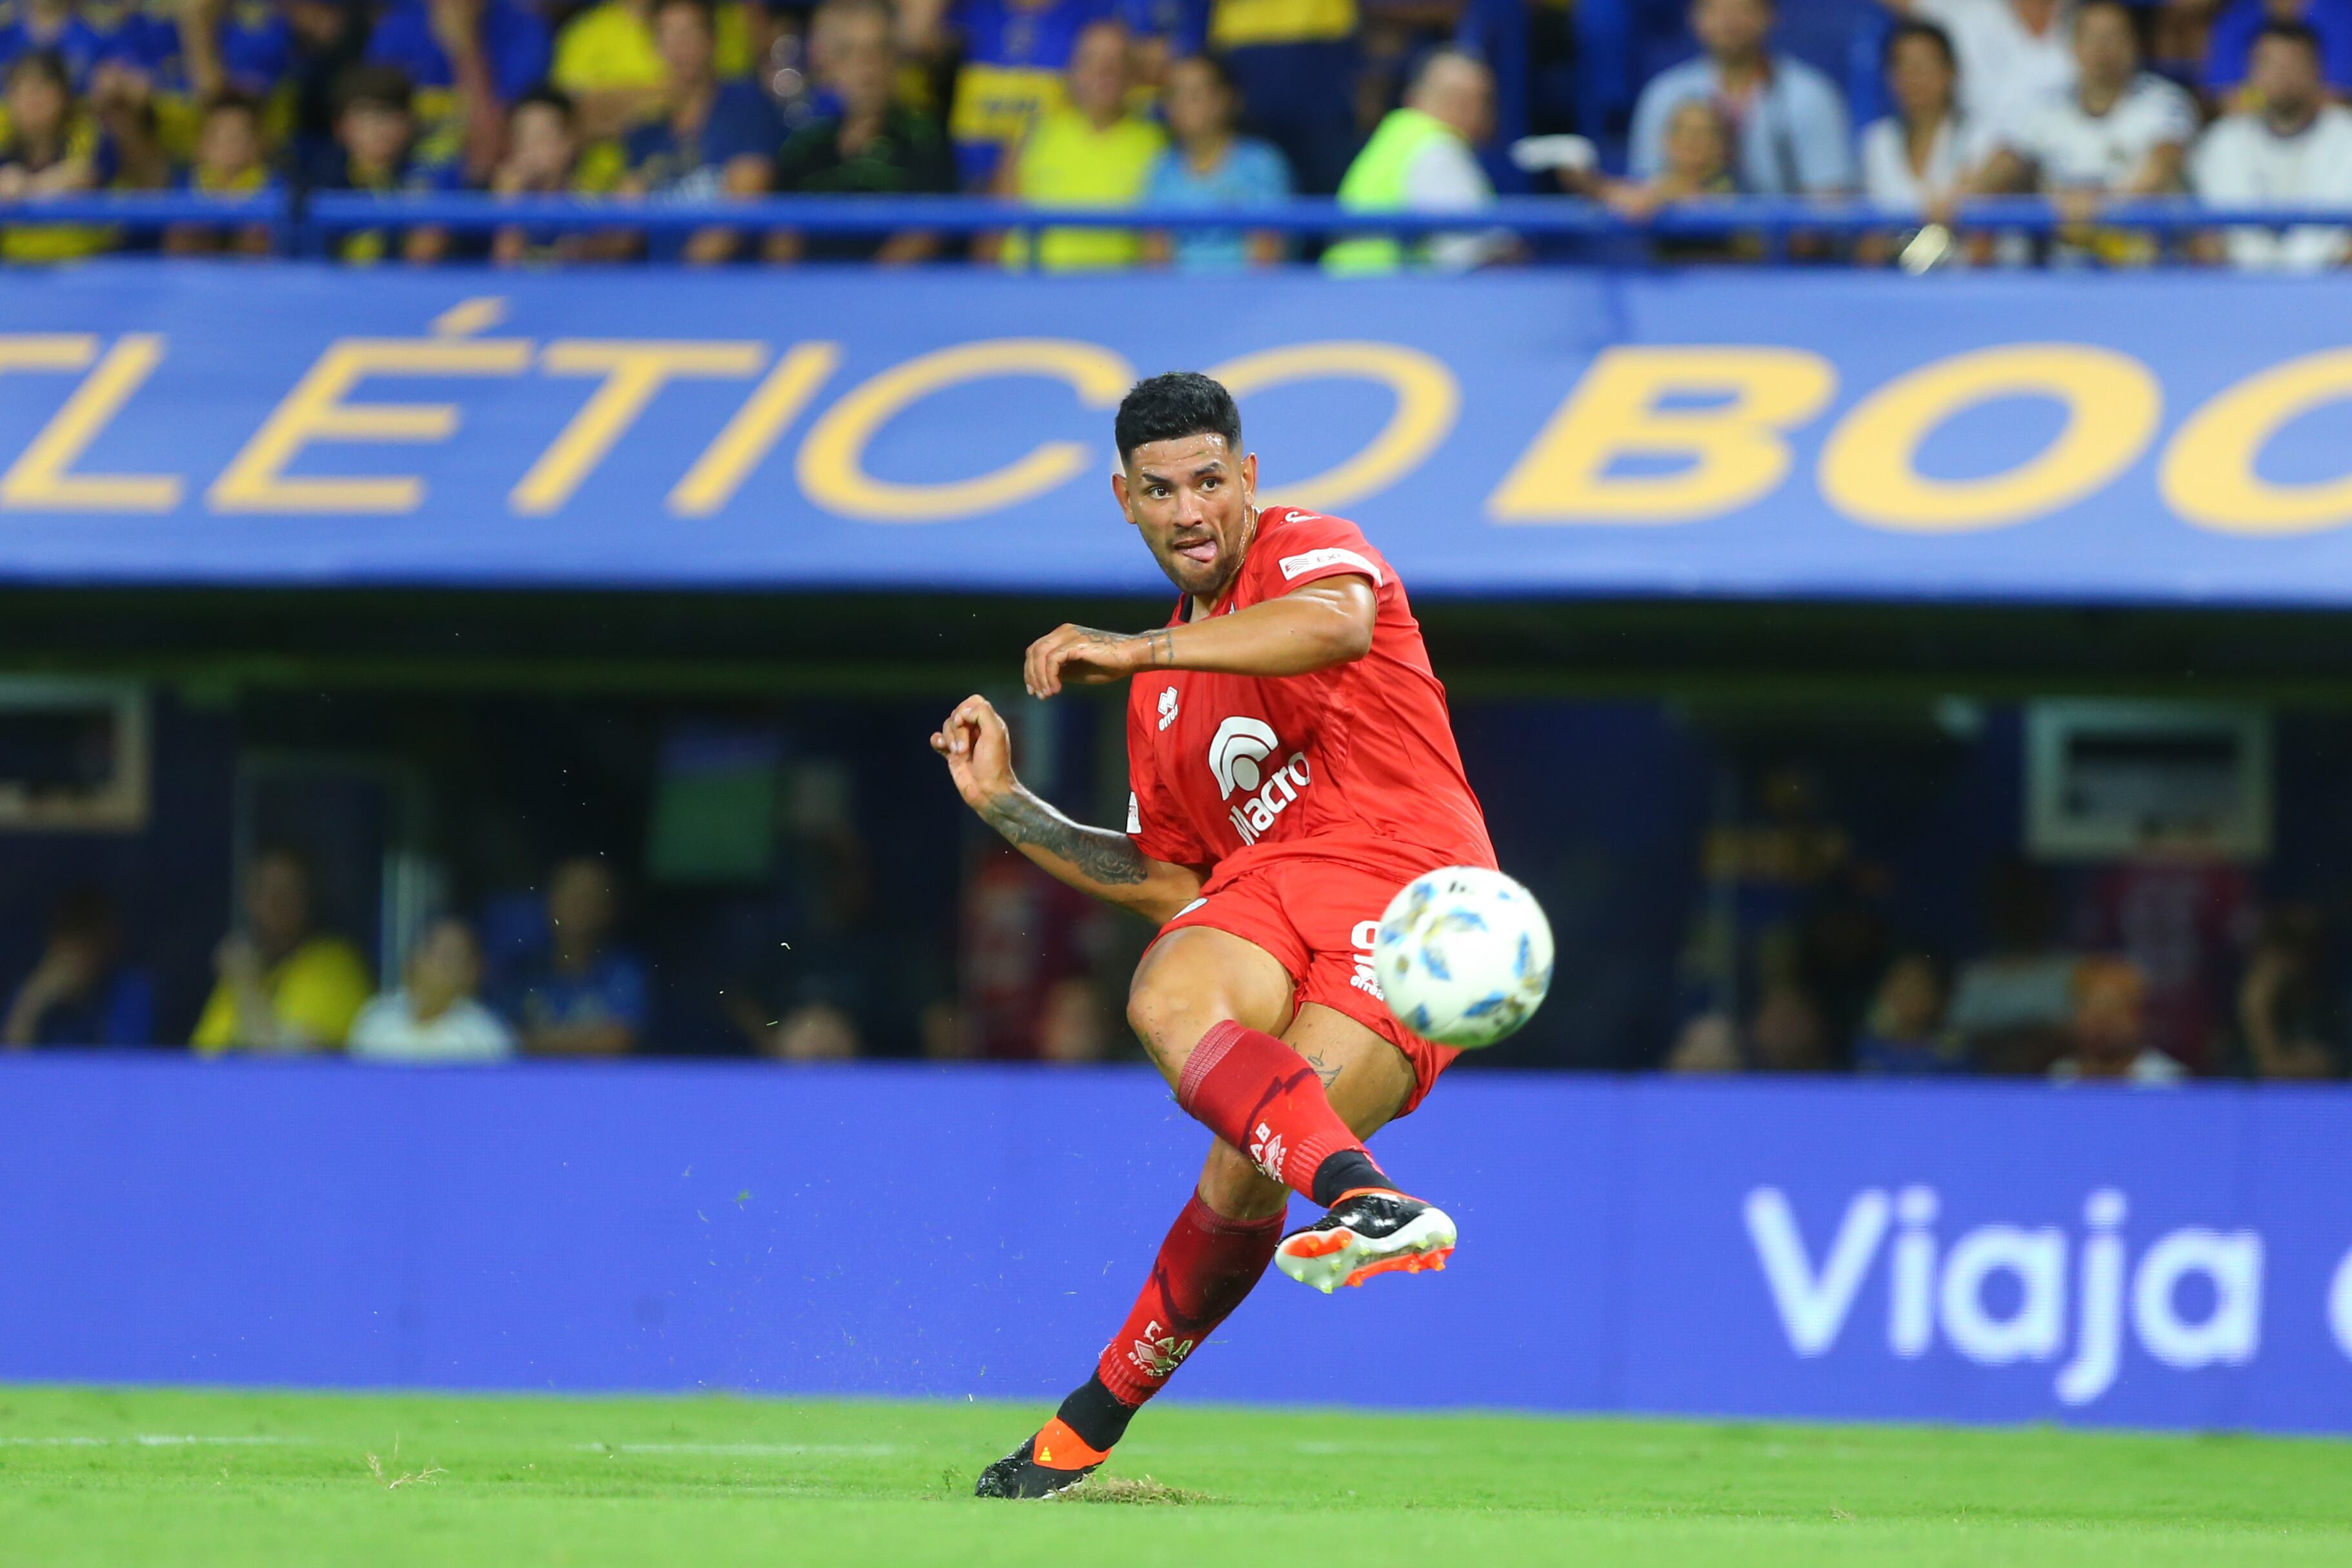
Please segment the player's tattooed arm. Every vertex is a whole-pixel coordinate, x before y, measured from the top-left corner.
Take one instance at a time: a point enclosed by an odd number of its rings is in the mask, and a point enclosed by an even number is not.
[[[1042,698],[1056,694],[1066,685],[1099,684],[1125,677],[1144,668],[1171,667],[1174,662],[1173,629],[1163,627],[1133,634],[1066,624],[1032,644],[1024,656],[1024,684],[1030,696]]]
[[[1161,922],[1199,894],[1201,873],[1147,857],[1124,833],[1087,827],[1068,818],[1024,787],[1012,769],[1010,739],[1002,718],[983,698],[974,695],[958,706],[930,742],[943,758],[960,795],[973,810],[1034,863],[1067,885]]]
[[[980,808],[980,814],[998,833],[1017,847],[1035,847],[1067,863],[1093,881],[1111,888],[1139,884],[1148,878],[1151,863],[1125,834],[1087,827],[1074,822],[1024,789],[994,798]]]

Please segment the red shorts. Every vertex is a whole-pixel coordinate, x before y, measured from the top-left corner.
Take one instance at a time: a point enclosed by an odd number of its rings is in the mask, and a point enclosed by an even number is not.
[[[1360,1023],[1400,1048],[1411,1066],[1416,1082],[1398,1115],[1414,1110],[1442,1073],[1461,1051],[1425,1040],[1405,1028],[1387,1008],[1374,976],[1372,948],[1380,917],[1410,876],[1322,858],[1286,857],[1258,861],[1227,877],[1213,874],[1201,897],[1167,922],[1160,934],[1191,927],[1207,927],[1229,932],[1261,947],[1281,963],[1294,984],[1294,1006],[1318,1003]]]

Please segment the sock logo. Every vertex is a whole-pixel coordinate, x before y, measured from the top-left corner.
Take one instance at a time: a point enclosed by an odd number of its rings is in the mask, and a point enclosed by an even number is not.
[[[1194,1347],[1195,1341],[1169,1334],[1155,1319],[1148,1322],[1143,1337],[1133,1342],[1128,1359],[1144,1375],[1156,1379],[1165,1379],[1180,1365]]]
[[[1274,1132],[1266,1123],[1261,1122],[1254,1131],[1255,1141],[1249,1145],[1248,1153],[1260,1169],[1270,1180],[1284,1182],[1283,1169],[1287,1151],[1282,1135]]]

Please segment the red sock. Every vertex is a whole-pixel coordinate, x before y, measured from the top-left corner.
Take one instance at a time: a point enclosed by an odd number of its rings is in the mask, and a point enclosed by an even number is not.
[[[1172,1372],[1245,1299],[1271,1261],[1285,1222],[1281,1215],[1260,1221],[1235,1221],[1217,1215],[1195,1193],[1178,1217],[1161,1245],[1150,1278],[1125,1321],[1101,1355],[1096,1375],[1106,1390],[1131,1411],[1157,1393]],[[1098,1434],[1087,1441],[1106,1449],[1118,1434]]]
[[[1284,1042],[1228,1019],[1210,1028],[1187,1059],[1175,1095],[1182,1108],[1253,1161],[1271,1178],[1327,1206],[1337,1194],[1318,1191],[1317,1174],[1334,1155],[1354,1155],[1339,1164],[1358,1175],[1349,1184],[1372,1184],[1360,1176],[1379,1177],[1363,1144],[1332,1109],[1316,1070]]]

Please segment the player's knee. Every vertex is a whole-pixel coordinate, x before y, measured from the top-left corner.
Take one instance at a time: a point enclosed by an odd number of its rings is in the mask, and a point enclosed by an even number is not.
[[[1128,1023],[1166,1077],[1174,1081],[1193,1047],[1213,1025],[1233,1016],[1232,1005],[1220,994],[1156,978],[1148,968],[1138,974],[1129,994]]]
[[[1289,1188],[1265,1176],[1251,1161],[1220,1139],[1213,1143],[1197,1189],[1203,1204],[1226,1219],[1244,1222],[1264,1219],[1285,1213],[1290,1194]]]

